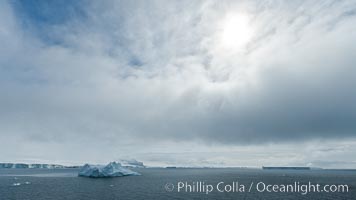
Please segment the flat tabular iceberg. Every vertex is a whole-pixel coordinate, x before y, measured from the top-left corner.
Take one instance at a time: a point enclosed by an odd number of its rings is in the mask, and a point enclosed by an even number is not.
[[[101,165],[93,165],[85,164],[80,170],[78,174],[78,176],[82,176],[95,178],[110,177],[116,177],[132,175],[140,175],[140,174],[129,169],[122,167],[120,163],[114,162],[110,162],[107,166]]]

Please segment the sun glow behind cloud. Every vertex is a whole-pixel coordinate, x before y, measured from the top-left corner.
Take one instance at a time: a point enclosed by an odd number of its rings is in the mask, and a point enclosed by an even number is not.
[[[253,32],[252,28],[250,25],[250,20],[248,14],[243,14],[231,13],[226,15],[225,19],[222,21],[221,26],[221,30],[222,29],[220,37],[221,45],[228,50],[239,51],[243,51],[250,40],[251,40]]]
[[[0,139],[7,142],[0,147],[4,159],[36,157],[42,159],[83,160],[97,162],[107,162],[114,156],[129,155],[140,160],[161,162],[171,158],[173,162],[184,162],[166,151],[186,156],[186,152],[207,152],[200,158],[219,162],[224,159],[229,164],[261,165],[255,160],[263,160],[264,155],[253,156],[262,151],[268,142],[300,142],[323,138],[329,140],[355,137],[354,118],[356,111],[352,106],[356,96],[352,87],[355,83],[355,48],[356,15],[350,10],[355,8],[351,1],[336,1],[330,6],[321,2],[279,2],[239,1],[233,2],[165,1],[146,2],[110,1],[93,2],[65,7],[58,12],[47,12],[56,9],[59,5],[44,1],[42,7],[36,3],[20,4],[0,3],[0,33],[0,54],[0,91],[4,94],[0,100]],[[275,160],[296,164],[321,159],[320,155],[309,157],[302,152],[299,160],[293,160],[294,148],[284,150],[281,146],[273,145],[267,156],[276,152],[290,153],[282,159],[274,155]],[[323,160],[343,161],[353,157],[355,150],[344,147],[350,154],[341,159],[339,154],[323,153]],[[233,146],[247,151],[228,154],[223,158],[218,155],[213,159],[210,153]],[[14,146],[23,147],[15,151],[7,151]],[[166,157],[162,154],[156,157],[154,152],[165,152]],[[217,144],[216,149],[204,144]],[[62,20],[53,20],[53,13]],[[183,151],[183,142],[190,142]],[[256,144],[262,148],[247,147]],[[336,143],[341,149],[345,145]],[[316,148],[322,144],[311,144]],[[193,151],[190,146],[198,146]],[[84,153],[77,149],[87,149]],[[165,146],[165,141],[172,142]],[[141,152],[146,153],[139,158]]]

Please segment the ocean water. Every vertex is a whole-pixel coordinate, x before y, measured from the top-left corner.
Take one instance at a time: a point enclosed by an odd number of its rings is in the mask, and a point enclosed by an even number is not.
[[[0,169],[0,200],[97,200],[138,199],[152,199],[156,200],[163,199],[328,199],[332,200],[343,199],[356,199],[356,171],[338,170],[271,170],[249,169],[162,169],[149,168],[135,170],[142,174],[142,176],[132,176],[112,178],[96,179],[81,177],[77,177],[78,169]],[[327,191],[309,191],[303,195],[301,191],[285,191],[281,190],[283,185],[296,186],[306,185],[310,183],[313,184],[320,184],[322,189],[327,185],[336,185],[332,188],[328,187]],[[348,185],[348,191],[343,191],[336,190],[339,185]],[[275,191],[264,189],[263,185],[268,186],[272,189],[273,185],[280,188]],[[207,194],[207,188],[212,190]],[[260,187],[257,191],[257,183]]]

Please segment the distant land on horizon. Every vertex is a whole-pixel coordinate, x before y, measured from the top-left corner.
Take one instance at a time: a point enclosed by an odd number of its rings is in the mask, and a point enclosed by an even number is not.
[[[14,163],[8,162],[0,163],[0,169],[12,169],[10,168],[19,169],[55,169],[74,168],[79,168],[83,165],[70,165],[52,164],[43,164],[35,163],[31,164],[19,162]],[[130,159],[132,160],[120,160],[118,161],[122,166],[132,168],[145,168],[146,166],[141,162],[134,159]],[[84,165],[85,163],[82,164]]]
[[[54,169],[71,168],[78,168],[81,166],[68,166],[56,164],[40,164],[36,163],[34,164],[18,163],[0,163],[0,168],[8,168],[6,169],[14,168],[19,169],[19,168],[23,169],[27,169],[27,168],[31,169],[35,168],[40,169]]]
[[[218,167],[210,166],[212,167],[202,166],[196,166],[192,167],[186,166],[146,166],[141,162],[137,161],[133,159],[134,160],[123,160],[117,161],[122,164],[122,166],[130,168],[154,168],[177,169],[200,169],[204,168],[208,169],[229,168],[247,169],[251,169],[274,170],[348,170],[352,171],[356,169],[350,168],[343,169],[341,168],[324,168],[316,167],[294,166],[272,166],[250,167],[237,166],[233,167]],[[19,162],[14,163],[8,162],[0,163],[0,169],[60,169],[79,168],[83,165],[71,165],[51,164],[43,164],[35,163],[31,164]]]

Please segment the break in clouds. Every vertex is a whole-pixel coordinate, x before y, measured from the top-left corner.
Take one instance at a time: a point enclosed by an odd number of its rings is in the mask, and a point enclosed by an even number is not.
[[[356,129],[356,66],[356,1],[146,1],[78,1],[74,2],[58,1],[53,2],[39,1],[38,5],[33,5],[28,1],[0,1],[0,12],[0,135],[1,141],[9,141],[0,148],[5,149],[19,144],[22,154],[6,153],[8,160],[12,156],[51,159],[45,149],[51,149],[57,156],[60,149],[84,149],[87,144],[96,149],[93,157],[101,155],[100,151],[114,148],[118,155],[123,155],[146,146],[154,154],[156,145],[169,151],[179,152],[179,144],[211,145],[249,148],[245,146],[276,144],[296,144],[317,140],[337,140],[354,141]],[[237,27],[236,35],[228,36],[227,30],[236,25],[233,16],[243,16],[245,20],[242,28]],[[158,157],[150,153],[149,159],[154,163]],[[238,35],[242,31],[248,35]]]

